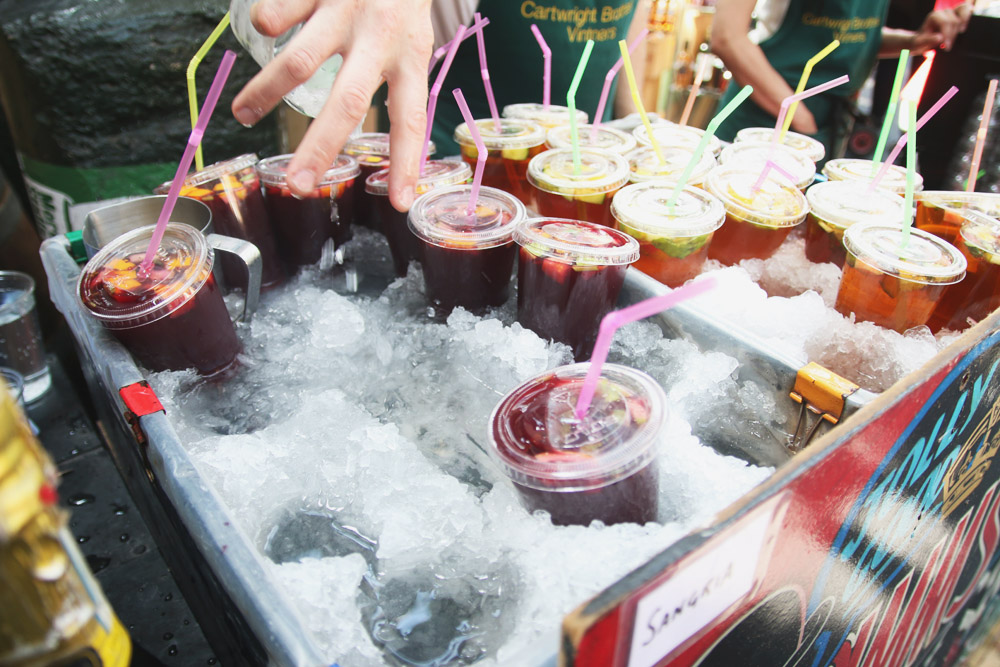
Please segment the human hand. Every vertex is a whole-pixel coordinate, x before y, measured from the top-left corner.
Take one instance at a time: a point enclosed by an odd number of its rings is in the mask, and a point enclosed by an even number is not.
[[[389,90],[390,143],[392,152],[389,180],[389,200],[398,210],[407,210],[412,202],[426,126],[427,86],[427,67],[433,44],[433,31],[430,20],[430,0],[261,0],[250,9],[253,26],[261,33],[275,38],[303,21],[303,27],[277,56],[244,86],[232,103],[232,112],[238,121],[250,127],[278,104],[286,93],[307,81],[327,59],[338,52],[345,59],[325,104],[310,126],[288,167],[290,189],[301,197],[312,192],[319,177],[333,164],[352,130],[365,118],[374,91],[386,80]]]
[[[963,4],[951,9],[934,11],[928,14],[920,28],[914,35],[910,49],[912,55],[919,55],[931,49],[942,47],[946,51],[950,51],[957,35],[965,31],[972,13],[970,4]]]
[[[813,115],[806,106],[805,102],[801,102],[797,105],[797,109],[790,125],[790,129],[801,134],[812,135],[818,133],[818,127]]]

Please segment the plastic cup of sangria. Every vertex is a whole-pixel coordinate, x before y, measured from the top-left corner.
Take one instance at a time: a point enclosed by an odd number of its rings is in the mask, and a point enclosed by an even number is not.
[[[678,287],[701,273],[714,233],[725,222],[726,212],[718,198],[699,188],[688,186],[681,190],[672,208],[669,204],[675,184],[651,181],[626,186],[614,198],[612,209],[618,228],[636,240],[639,245],[639,256],[633,267],[671,287]]]
[[[228,370],[236,361],[241,345],[212,271],[216,255],[213,247],[233,249],[235,257],[253,257],[244,267],[246,294],[244,318],[248,317],[256,304],[260,283],[259,256],[248,242],[211,235],[207,238],[189,225],[169,222],[151,268],[144,272],[141,266],[155,226],[143,227],[124,234],[105,246],[85,265],[78,282],[78,295],[88,311],[150,371],[196,369],[200,375],[213,376]]]
[[[572,148],[550,150],[540,154],[531,160],[528,169],[528,181],[534,188],[534,207],[541,216],[581,220],[613,228],[614,222],[610,212],[611,201],[615,193],[628,182],[630,172],[627,162],[623,156],[605,150],[589,148],[580,150],[580,172],[575,171]]]
[[[487,156],[482,179],[482,185],[497,188],[513,195],[523,202],[531,202],[532,190],[526,180],[528,164],[532,158],[545,150],[545,133],[542,127],[531,121],[520,119],[501,118],[499,132],[491,119],[481,119],[475,121],[480,136],[487,150]],[[467,124],[462,122],[455,130],[454,138],[460,147],[462,159],[474,170],[477,164],[479,153]]]
[[[406,276],[410,260],[420,260],[421,244],[411,231],[408,225],[406,212],[397,211],[390,202],[388,194],[388,169],[384,169],[368,177],[365,184],[366,192],[373,197],[377,223],[386,237],[391,254],[396,275],[400,277]],[[468,182],[472,176],[472,170],[465,162],[457,160],[428,160],[415,187],[415,192],[418,196],[438,189]]]
[[[264,200],[256,167],[259,160],[255,154],[246,154],[210,165],[186,178],[179,194],[203,202],[211,209],[213,228],[216,233],[251,242],[259,249],[262,262],[262,289],[269,289],[283,282],[285,278],[285,271],[278,254],[274,229]],[[227,284],[241,284],[246,281],[243,265],[231,256],[220,257],[221,272]],[[172,182],[167,182],[155,189],[154,194],[168,194]]]
[[[339,155],[332,166],[325,171],[310,194],[301,197],[292,193],[287,183],[288,165],[293,156],[288,154],[264,159],[258,163],[257,170],[263,187],[265,200],[275,233],[279,255],[284,263],[292,270],[319,262],[330,243],[333,248],[340,247],[351,238],[350,226],[354,218],[355,196],[360,169],[354,158],[346,155]]]
[[[521,223],[514,231],[514,240],[519,246],[518,269],[517,320],[543,338],[565,343],[571,347],[577,361],[590,359],[602,318],[614,308],[623,285],[627,267],[639,257],[639,244],[627,234],[604,226],[576,220],[548,218],[532,218]]]
[[[419,197],[409,211],[408,226],[421,246],[421,259],[427,297],[437,312],[444,314],[459,306],[475,313],[480,313],[491,307],[501,306],[508,300],[515,253],[515,247],[512,236],[515,226],[525,218],[525,206],[513,195],[494,188],[480,187],[473,211],[468,211],[472,185],[459,185],[435,189]]]
[[[728,265],[736,264],[742,260],[754,258],[765,259],[771,256],[785,240],[793,228],[804,221],[809,211],[805,195],[794,185],[772,170],[757,191],[753,189],[761,170],[732,165],[721,165],[709,172],[705,182],[705,189],[721,201],[726,211],[726,220],[715,233],[708,250],[708,257]]]
[[[934,234],[955,245],[960,245],[960,230],[966,219],[965,211],[975,211],[1000,220],[1000,194],[990,193],[943,191],[927,191],[914,194],[916,209],[914,226]]]
[[[868,185],[881,167],[881,163],[876,163],[871,160],[850,158],[837,158],[827,162],[822,169],[822,173],[829,181],[861,181]],[[884,190],[902,196],[905,192],[907,173],[905,168],[897,165],[890,165],[885,174],[878,184],[877,189]],[[919,193],[923,188],[923,180],[921,174],[915,173],[914,191]]]
[[[903,248],[903,227],[899,224],[863,222],[850,226],[843,235],[847,255],[835,305],[838,312],[902,333],[914,327],[927,324],[936,306],[948,286],[961,281],[966,273],[967,261],[957,247],[933,235],[918,229],[910,229],[908,244]]]
[[[540,103],[517,103],[504,106],[502,116],[506,118],[526,120],[531,121],[541,126],[546,130],[563,125],[569,125],[570,119],[570,109],[566,106],[551,104],[546,107]],[[588,114],[577,108],[575,116],[578,127],[588,122]]]
[[[662,443],[667,414],[666,396],[661,386],[645,373],[623,366],[604,363],[591,406],[581,419],[575,415],[575,405],[590,364],[580,363],[553,369],[531,378],[507,394],[495,408],[489,420],[490,455],[511,480],[524,507],[531,512],[546,511],[555,525],[590,525],[594,520],[607,524],[632,523],[643,524],[658,519],[658,482],[657,459]]]
[[[794,151],[802,153],[807,159],[814,163],[820,163],[825,156],[826,150],[823,143],[807,135],[786,130],[780,144]],[[740,129],[734,138],[734,142],[760,142],[771,143],[774,131],[774,127],[751,127]]]
[[[846,257],[843,241],[844,231],[853,224],[861,222],[881,222],[889,224],[901,224],[903,219],[903,199],[889,192],[878,190],[869,192],[867,183],[859,181],[826,181],[813,184],[805,193],[809,208],[806,231],[805,254],[810,261],[817,263],[832,262],[843,268]]]
[[[743,168],[762,171],[769,160],[794,178],[796,187],[803,192],[815,181],[816,172],[815,163],[810,160],[803,155],[781,145],[772,147],[771,143],[746,141],[732,144],[723,149],[719,157],[719,165],[738,165]]]
[[[661,149],[673,147],[687,148],[692,154],[703,138],[704,130],[689,126],[683,126],[670,121],[661,120],[651,125],[653,137]],[[652,146],[648,131],[645,124],[641,124],[632,131],[639,145],[646,146]],[[706,148],[713,156],[718,157],[723,148],[721,140],[712,135]]]
[[[578,140],[580,148],[598,148],[624,155],[635,148],[637,144],[636,139],[630,134],[605,125],[600,125],[591,141],[592,127],[591,123],[577,126]],[[550,128],[546,133],[545,144],[549,149],[564,148],[572,148],[571,128],[567,125]]]
[[[984,214],[969,210],[961,227],[958,247],[967,261],[967,273],[961,281],[948,286],[935,308],[928,323],[931,329],[936,332],[942,329],[961,330],[987,317],[1000,306],[1000,221]]]
[[[630,182],[635,183],[654,181],[677,183],[693,156],[693,151],[682,147],[661,148],[659,157],[651,146],[641,146],[626,154],[630,170]],[[701,187],[707,174],[718,164],[709,150],[704,152],[689,177],[687,184]]]

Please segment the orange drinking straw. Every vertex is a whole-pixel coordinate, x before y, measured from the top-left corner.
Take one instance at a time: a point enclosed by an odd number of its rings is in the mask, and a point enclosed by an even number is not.
[[[196,126],[198,118],[198,108],[195,76],[198,67],[208,52],[222,33],[230,25],[230,13],[226,12],[222,19],[189,62],[186,73],[190,115],[192,130]],[[198,172],[204,168],[202,148],[199,143],[195,153],[195,167]]]
[[[996,92],[998,82],[997,79],[992,79],[989,84],[979,129],[977,130],[976,141],[967,184],[966,191],[971,192],[975,190],[981,159]]]
[[[686,126],[693,108],[694,103],[698,95],[704,76],[704,71],[706,67],[711,61],[711,57],[706,55],[702,60],[700,64],[697,68],[696,75],[693,85],[688,97],[679,122],[679,126]]]

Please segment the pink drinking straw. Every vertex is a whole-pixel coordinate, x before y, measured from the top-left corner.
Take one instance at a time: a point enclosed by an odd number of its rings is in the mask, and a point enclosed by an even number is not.
[[[994,79],[990,81],[985,102],[980,125],[977,131],[976,140],[970,171],[966,188],[967,193],[975,191],[976,181],[978,176],[979,168],[986,137],[987,131],[994,102],[998,81]]]
[[[849,81],[849,75],[844,75],[840,77],[793,95],[786,97],[782,102],[772,138],[772,148],[777,145],[785,118],[790,106],[794,103],[826,91]]]
[[[428,77],[440,60],[448,51],[451,47],[452,41],[450,40],[435,50],[430,60],[428,71]],[[462,39],[462,41],[470,37],[474,34],[478,34],[482,29],[490,23],[489,19],[475,20],[473,25],[467,28],[466,32]]]
[[[479,31],[476,35],[481,73],[490,110],[494,125],[495,132],[499,134],[501,130],[500,118],[495,100],[487,64],[483,32]],[[480,19],[480,15],[477,11],[475,14],[475,22],[478,23]]]
[[[623,65],[623,57],[619,58],[606,75],[599,101],[590,132],[590,141],[592,144],[597,142],[597,132],[604,114],[606,103],[609,95],[611,84]],[[628,47],[628,52],[631,55],[644,38],[648,35],[649,30],[644,28]]]
[[[699,90],[704,78],[705,69],[712,62],[711,57],[706,54],[696,72],[696,76],[679,121],[680,126],[686,126],[693,108],[694,103],[698,95]]]
[[[475,211],[487,157],[487,149],[482,139],[477,126],[460,88],[453,89],[453,95],[458,105],[478,151],[477,162],[471,187],[470,199],[467,209],[467,215],[471,216]]]
[[[776,171],[790,181],[793,185],[797,183],[795,177],[771,160],[767,160],[763,169],[757,180],[755,182],[752,187],[752,192],[756,193],[762,186],[771,170]]]
[[[140,274],[146,274],[151,267],[180,192],[197,149],[200,144],[209,121],[233,66],[236,56],[232,50],[226,50],[201,109],[196,123],[189,136],[187,143],[158,219],[151,239],[139,268]]]
[[[428,153],[437,101],[444,80],[448,72],[463,38],[466,28],[463,24],[458,29],[445,58],[444,62],[429,93],[425,139],[420,158],[420,174],[424,169]]]
[[[923,127],[929,119],[935,115],[958,91],[957,87],[953,86],[916,122],[916,127],[905,133],[901,136],[869,186],[868,191],[871,192],[875,190],[882,179],[899,154],[906,145],[909,136],[911,132],[915,132]]]
[[[622,309],[608,313],[602,319],[587,374],[583,382],[575,409],[576,418],[582,419],[589,408],[614,334],[621,326],[660,313],[684,301],[699,295],[715,287],[716,283],[715,278],[710,277],[705,279],[692,282],[665,295],[649,298]]]
[[[552,54],[551,50],[544,39],[540,31],[534,23],[530,27],[542,51],[544,64],[543,77],[543,108],[547,110],[550,104],[551,74],[551,62]]]

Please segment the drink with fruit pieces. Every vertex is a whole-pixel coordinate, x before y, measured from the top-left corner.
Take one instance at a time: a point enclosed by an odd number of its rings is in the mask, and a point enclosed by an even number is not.
[[[406,212],[399,212],[390,203],[388,193],[388,168],[374,174],[367,179],[365,186],[367,193],[373,196],[377,223],[385,235],[392,257],[396,275],[401,277],[406,276],[410,260],[421,260],[421,245],[408,226]],[[472,178],[472,171],[466,163],[458,160],[428,160],[415,187],[415,194],[419,196],[436,189],[466,183]]]
[[[517,103],[505,106],[502,111],[502,116],[506,118],[526,120],[536,123],[546,130],[551,128],[569,124],[570,114],[570,109],[565,106],[551,104],[546,107],[540,103]],[[578,127],[588,122],[588,116],[586,112],[576,109],[576,122]]]
[[[598,148],[624,155],[637,147],[635,136],[605,125],[598,126],[594,140],[591,142],[592,124],[584,124],[577,127],[579,147],[584,148]],[[567,124],[549,129],[546,133],[545,142],[547,148],[551,149],[572,147],[571,129]]]
[[[990,193],[946,191],[918,192],[914,197],[916,209],[914,226],[934,234],[955,245],[960,245],[960,230],[965,221],[965,211],[969,210],[978,212],[1000,220],[1000,194]]]
[[[822,161],[826,153],[825,147],[823,143],[809,136],[786,130],[782,139],[779,143],[787,148],[800,153],[810,161],[817,164]],[[773,137],[774,127],[753,127],[751,128],[744,128],[737,132],[734,142],[755,142],[770,143]]]
[[[619,231],[584,221],[547,218],[528,219],[514,230],[514,240],[520,246],[518,266],[518,322],[544,337],[570,345],[578,362],[590,358],[602,318],[613,309],[624,282],[627,267],[638,257],[639,245],[634,239]]]
[[[829,160],[822,169],[822,174],[830,181],[860,181],[868,185],[873,181],[873,168],[876,175],[883,164],[866,159],[844,158]],[[877,188],[901,196],[905,195],[907,172],[905,168],[897,165],[890,165],[884,176],[879,182]],[[915,173],[914,192],[920,192],[923,187],[923,180],[921,174]]]
[[[624,155],[630,166],[630,182],[637,183],[652,181],[676,183],[693,157],[692,150],[682,147],[661,148],[662,161],[651,146],[641,146]],[[686,184],[701,188],[705,177],[717,164],[715,159],[709,151],[704,151]]]
[[[144,366],[153,371],[178,370],[194,367],[203,375],[213,375],[229,368],[234,362],[241,347],[221,294],[212,274],[214,253],[201,234],[188,225],[169,223],[149,272],[139,268],[155,227],[144,227],[125,234],[106,246],[87,263],[79,279],[78,292],[83,304]]]
[[[581,169],[579,175],[575,172],[572,148],[551,149],[531,159],[528,169],[528,181],[535,189],[534,199],[535,207],[540,215],[547,217],[581,220],[613,227],[614,221],[610,213],[610,204],[615,193],[628,182],[629,172],[628,164],[623,156],[604,150],[589,148],[580,150]]]
[[[806,196],[810,211],[807,220],[805,254],[810,261],[818,263],[832,262],[843,268],[846,256],[843,242],[844,231],[853,224],[866,221],[901,224],[903,217],[903,199],[889,192],[877,190],[869,193],[867,184],[859,181],[828,181],[814,184],[807,189]]]
[[[277,250],[275,234],[262,193],[256,169],[258,158],[253,154],[245,154],[232,159],[216,163],[188,177],[181,188],[180,195],[197,199],[210,207],[216,233],[251,242],[259,249],[262,262],[262,289],[272,288],[285,280],[285,272]],[[242,284],[246,280],[244,267],[237,259],[230,257],[220,257],[220,265],[227,284]],[[170,182],[162,185],[155,190],[155,194],[168,194]]]
[[[961,330],[987,317],[1000,306],[1000,220],[970,210],[965,213],[966,218],[961,227],[960,236],[957,246],[967,260],[967,273],[960,282],[949,285],[934,310],[928,324],[934,332],[942,329]]]
[[[700,274],[715,232],[725,221],[725,208],[716,197],[698,188],[687,186],[679,194],[673,208],[668,205],[675,184],[652,182],[627,185],[614,198],[612,209],[618,228],[638,241],[640,256],[633,266],[640,271],[671,287],[678,287]]]
[[[913,327],[926,324],[947,286],[963,279],[966,269],[966,260],[957,248],[933,235],[918,229],[911,230],[908,245],[902,249],[903,230],[900,224],[863,222],[850,226],[843,236],[847,256],[835,306],[844,315],[854,314],[857,320],[865,320],[902,333]]]
[[[541,126],[526,120],[505,118],[500,120],[501,130],[497,131],[492,119],[475,120],[478,131],[487,151],[482,180],[482,185],[499,189],[511,194],[524,203],[531,201],[532,189],[527,182],[526,177],[529,160],[545,150],[545,133]],[[479,153],[467,124],[462,122],[455,130],[454,139],[460,146],[462,158],[474,171],[476,167]]]
[[[483,312],[486,308],[499,306],[507,301],[515,251],[512,235],[514,228],[525,216],[525,209],[522,203],[510,194],[494,188],[481,187],[472,214],[468,212],[471,190],[469,184],[436,189],[419,197],[410,209],[407,223],[421,246],[421,258],[427,296],[438,313],[446,313],[459,306],[473,312]]]
[[[489,424],[490,454],[512,481],[528,511],[545,510],[556,525],[588,525],[596,519],[606,524],[628,523],[643,524],[658,519],[658,482],[657,461],[667,415],[666,395],[661,387],[645,373],[615,364],[603,364],[592,403],[583,418],[576,417],[575,407],[589,364],[581,363],[549,370],[523,383],[504,397],[492,413]]]
[[[716,232],[709,247],[708,257],[730,266],[744,259],[770,257],[779,247],[794,227],[804,221],[808,212],[808,206],[804,194],[782,176],[772,170],[759,189],[754,192],[753,188],[761,171],[732,165],[721,165],[711,171],[706,178],[705,189],[721,201],[726,211],[726,220]]]
[[[771,143],[755,142],[741,142],[732,144],[723,149],[719,157],[719,165],[734,165],[744,169],[757,170],[758,175],[764,169],[768,161],[772,162],[795,179],[795,187],[804,192],[815,179],[816,171],[815,164],[803,155],[781,145],[772,148]]]
[[[687,148],[692,154],[704,136],[704,130],[689,126],[682,126],[671,121],[661,120],[651,125],[654,138],[661,149],[673,147]],[[633,131],[633,135],[641,146],[653,146],[644,123],[640,124]],[[715,158],[722,152],[722,142],[715,135],[711,136],[706,148]]]
[[[325,244],[332,241],[334,247],[340,247],[350,239],[350,225],[354,218],[355,194],[360,170],[356,161],[351,156],[339,155],[332,166],[321,176],[315,188],[309,195],[301,197],[292,193],[287,182],[287,167],[293,156],[289,154],[265,159],[258,163],[257,170],[264,188],[265,200],[275,233],[279,255],[291,272],[301,266],[313,264],[321,260]]]

